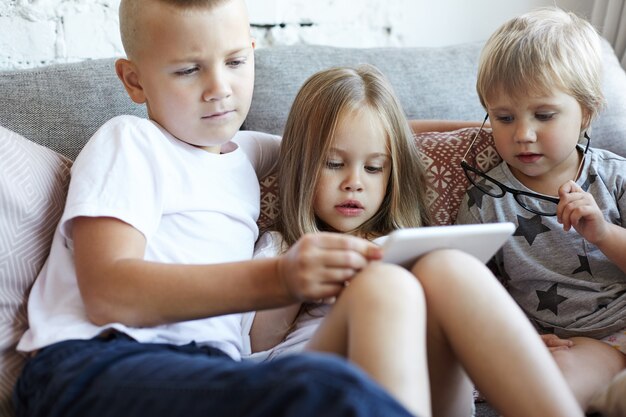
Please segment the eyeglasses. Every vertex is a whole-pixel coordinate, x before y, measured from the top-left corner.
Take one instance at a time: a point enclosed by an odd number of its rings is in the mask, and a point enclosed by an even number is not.
[[[467,178],[478,190],[494,198],[502,198],[507,192],[512,194],[517,203],[523,208],[530,212],[543,216],[555,216],[557,211],[557,207],[560,200],[557,198],[531,192],[514,189],[503,184],[488,175],[484,172],[470,165],[466,159],[468,154],[481,132],[488,118],[488,113],[484,119],[479,129],[472,139],[470,144],[462,159],[461,164]],[[586,146],[574,180],[575,182],[580,174],[587,152],[589,148],[590,138],[585,131],[584,136],[587,140]]]

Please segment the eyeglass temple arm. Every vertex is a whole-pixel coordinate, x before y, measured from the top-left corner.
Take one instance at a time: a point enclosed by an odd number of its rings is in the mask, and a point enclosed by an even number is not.
[[[471,148],[472,148],[478,137],[478,136],[483,129],[485,124],[488,119],[489,115],[488,116],[488,112],[485,116],[479,129],[474,136],[471,142],[462,158],[462,161],[465,161],[468,154]]]
[[[584,152],[584,154],[586,154],[589,148],[590,144],[590,138],[587,132],[585,130],[584,135],[584,136],[587,140],[587,143]]]
[[[587,140],[587,143],[585,148],[579,165],[575,176],[573,180],[575,182],[577,181],[581,174],[585,159],[585,157],[589,148],[590,144],[590,138],[586,131],[584,132],[584,136]]]

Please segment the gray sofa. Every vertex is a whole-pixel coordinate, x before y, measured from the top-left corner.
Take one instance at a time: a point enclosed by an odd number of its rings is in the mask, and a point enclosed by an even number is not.
[[[132,104],[115,75],[112,58],[26,70],[0,72],[0,125],[26,138],[10,137],[0,144],[0,415],[12,415],[7,395],[24,360],[14,352],[15,342],[25,327],[25,302],[30,285],[46,258],[52,232],[61,210],[71,162],[84,144],[100,125],[115,115],[126,114],[146,115],[144,107]],[[474,86],[477,62],[481,44],[474,43],[440,48],[403,48],[347,49],[319,46],[288,46],[257,50],[255,93],[250,113],[243,128],[280,134],[293,98],[298,88],[311,73],[327,67],[367,62],[378,66],[390,79],[400,97],[409,119],[437,119],[480,120],[484,114],[476,95]],[[605,148],[626,156],[626,76],[609,45],[604,43],[604,54],[606,70],[604,89],[608,100],[607,108],[593,125],[592,146]],[[478,403],[478,416],[492,416],[497,415],[485,404]]]

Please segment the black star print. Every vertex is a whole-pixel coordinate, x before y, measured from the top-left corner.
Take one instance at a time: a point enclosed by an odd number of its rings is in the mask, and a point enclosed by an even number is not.
[[[474,205],[476,205],[479,209],[482,208],[482,201],[484,197],[486,194],[479,189],[477,188],[479,187],[472,186],[467,192],[469,198],[468,199],[468,208],[470,208]]]
[[[544,291],[536,290],[537,297],[539,298],[539,304],[537,308],[537,312],[547,309],[551,311],[556,315],[558,315],[558,305],[564,301],[568,299],[568,298],[557,294],[557,289],[558,285],[556,282],[548,291]]]
[[[590,174],[587,178],[583,185],[580,187],[586,192],[587,192],[591,184],[593,184],[596,180],[597,178],[597,174]]]
[[[529,219],[524,218],[523,216],[517,215],[518,223],[518,227],[513,235],[514,236],[523,236],[527,241],[531,245],[532,245],[537,235],[546,232],[550,231],[550,229],[542,223],[542,217],[539,215],[535,215]]]
[[[580,266],[571,273],[574,274],[581,272],[588,272],[592,276],[591,272],[588,258],[589,257],[585,256],[578,255]]]

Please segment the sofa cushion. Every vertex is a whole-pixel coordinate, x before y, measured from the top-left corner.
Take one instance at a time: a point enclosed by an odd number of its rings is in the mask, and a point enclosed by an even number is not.
[[[484,114],[475,90],[478,59],[483,42],[431,47],[342,48],[319,45],[295,45],[260,48],[255,51],[256,63],[255,88],[251,108],[245,123],[245,129],[281,134],[293,99],[304,80],[318,70],[332,66],[368,63],[375,65],[388,77],[400,99],[407,116],[412,119],[481,120]],[[0,124],[34,141],[73,159],[87,140],[106,120],[121,114],[146,115],[146,108],[131,101],[114,71],[114,58],[103,58],[68,64],[58,64],[32,69],[0,71]],[[626,75],[609,43],[603,39],[604,91],[607,98],[607,107],[593,123],[592,143],[594,147],[607,149],[626,157]]]
[[[257,223],[261,231],[262,232],[267,229],[271,228],[273,222],[277,216],[279,208],[278,203],[278,192],[277,177],[273,174],[261,179],[260,180],[261,197],[259,218]]]
[[[475,86],[479,54],[484,43],[474,42],[465,44],[437,47],[423,47],[345,48],[320,45],[295,45],[260,48],[255,52],[256,66],[255,88],[250,112],[244,124],[246,129],[281,134],[291,105],[298,90],[306,79],[316,71],[332,66],[354,65],[369,63],[378,67],[386,76],[393,86],[409,119],[435,119],[481,121],[485,113],[478,99]],[[592,146],[609,150],[626,157],[626,75],[609,43],[602,39],[602,58],[604,67],[603,90],[607,100],[607,106],[592,124]],[[0,107],[0,124],[2,124],[2,111]]]
[[[433,215],[434,225],[454,224],[463,197],[470,183],[460,165],[462,157],[470,145],[472,139],[478,132],[479,128],[465,128],[454,131],[442,132],[426,132],[416,134],[416,143],[421,153],[422,159],[426,172],[428,186],[427,195],[427,202]],[[486,172],[502,161],[496,150],[490,129],[483,129],[466,158],[469,164]]]
[[[260,48],[255,51],[256,69],[255,83],[251,109],[244,125],[246,129],[255,130],[281,135],[291,106],[297,92],[307,78],[317,71],[336,66],[354,66],[364,63],[372,64],[382,71],[392,84],[406,114],[409,119],[480,120],[484,114],[475,89],[478,59],[483,43],[473,43],[441,47],[415,47],[347,48],[318,45],[295,45]]]
[[[0,125],[13,131],[34,142],[45,146],[73,160],[93,133],[108,120],[117,115],[128,114],[146,117],[146,107],[132,102],[116,74],[114,67],[115,58],[106,58],[72,63],[51,65],[39,68],[5,71],[0,74]]]
[[[67,188],[69,182],[71,161],[49,149],[34,143],[5,128],[0,127],[0,394],[0,415],[10,415],[12,389],[23,363],[23,357],[15,351],[16,344],[27,327],[26,306],[27,295],[48,254],[53,234],[64,207]]]

